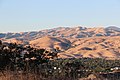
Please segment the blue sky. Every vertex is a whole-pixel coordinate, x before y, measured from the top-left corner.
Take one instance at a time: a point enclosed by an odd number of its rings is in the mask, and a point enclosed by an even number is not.
[[[91,27],[104,26],[114,25],[120,27],[120,0],[0,0],[0,32],[16,32],[36,30],[46,29],[55,27],[68,26],[78,26],[78,25]]]

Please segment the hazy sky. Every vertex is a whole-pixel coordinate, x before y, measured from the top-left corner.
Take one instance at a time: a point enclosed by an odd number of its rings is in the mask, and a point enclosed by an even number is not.
[[[9,32],[14,31],[12,32],[23,31],[38,30],[56,27],[65,26],[77,26],[79,25],[91,27],[100,26],[107,26],[112,25],[119,26],[120,28],[120,0],[0,0],[0,32]]]

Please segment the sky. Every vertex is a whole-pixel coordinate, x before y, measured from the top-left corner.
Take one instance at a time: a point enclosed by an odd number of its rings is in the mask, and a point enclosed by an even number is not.
[[[31,31],[40,30],[53,28],[58,27],[69,27],[73,26],[96,27],[103,26],[105,27],[113,25],[116,26],[120,27],[120,0],[0,0],[0,32],[14,32]]]

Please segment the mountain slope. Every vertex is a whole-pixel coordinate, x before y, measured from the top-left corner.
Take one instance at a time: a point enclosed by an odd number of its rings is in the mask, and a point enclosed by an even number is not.
[[[118,36],[114,37],[97,37],[87,38],[83,38],[79,39],[72,43],[72,47],[67,50],[66,51],[59,54],[61,58],[76,57],[74,58],[87,57],[95,58],[93,57],[108,58],[112,57],[117,58],[119,58],[120,56],[120,37]]]
[[[0,33],[0,38],[5,42],[12,42],[20,44],[28,44],[34,47],[39,48],[44,48],[52,50],[56,48],[60,48],[58,49],[62,51],[58,54],[61,55],[58,57],[63,58],[68,58],[73,57],[77,58],[84,57],[90,57],[92,58],[96,57],[105,58],[111,57],[118,58],[120,57],[120,28],[114,26],[110,26],[106,28],[100,27],[93,28],[89,28],[78,26],[80,27],[72,27],[74,28],[66,27],[62,27],[50,29],[38,31],[25,32],[17,33]]]
[[[39,48],[48,48],[46,49],[51,48],[49,49],[59,48],[60,50],[64,50],[69,48],[71,44],[70,41],[65,39],[52,37],[47,36],[33,40],[29,42],[30,44],[31,45],[35,47],[35,46]]]
[[[9,39],[14,38],[26,40],[32,40],[46,36],[56,37],[65,38],[83,38],[88,37],[103,36],[119,36],[120,34],[120,28],[111,26],[106,28],[101,27],[91,28],[82,27],[78,26],[79,27],[72,27],[74,28],[66,27],[62,27],[50,29],[38,31],[25,32],[17,33],[0,33],[0,38],[5,39]]]

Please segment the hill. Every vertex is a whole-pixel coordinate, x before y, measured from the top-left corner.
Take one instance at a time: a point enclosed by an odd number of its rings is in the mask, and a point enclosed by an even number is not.
[[[110,57],[119,58],[120,56],[120,28],[114,26],[110,26],[105,28],[101,27],[89,28],[79,26],[77,27],[61,27],[50,29],[38,31],[25,32],[15,33],[0,33],[0,38],[5,42],[11,42],[21,44],[30,45],[33,47],[40,48],[44,48],[48,49],[53,50],[56,48],[60,50],[59,55],[60,58],[71,58],[89,57],[93,58],[97,57],[102,58],[112,58]]]
[[[26,41],[32,40],[46,36],[56,37],[65,38],[83,38],[88,37],[103,36],[119,36],[120,34],[120,28],[112,26],[105,28],[101,27],[89,28],[79,26],[77,27],[60,27],[51,29],[36,31],[27,32],[13,33],[0,33],[0,38],[4,39],[8,39],[15,38],[22,40],[28,40]]]
[[[59,48],[60,50],[64,50],[69,48],[71,44],[70,41],[65,39],[52,37],[48,36],[47,36],[33,40],[29,42],[31,46],[32,45],[34,47],[42,48],[51,49]]]
[[[116,37],[98,37],[84,38],[78,39],[72,42],[72,47],[65,51],[66,52],[61,52],[60,55],[61,58],[65,58],[72,57],[76,58],[85,57],[89,57],[93,58],[97,57],[102,58],[111,58],[111,57],[115,58],[119,58],[120,56],[120,37],[118,36],[114,36]]]

